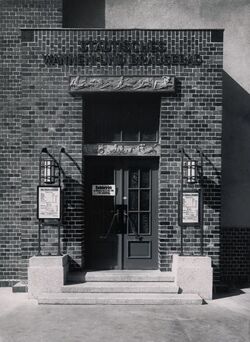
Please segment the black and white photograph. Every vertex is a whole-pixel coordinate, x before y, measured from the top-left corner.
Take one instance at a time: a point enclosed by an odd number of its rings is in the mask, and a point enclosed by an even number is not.
[[[250,0],[0,0],[0,342],[250,342],[250,43]]]

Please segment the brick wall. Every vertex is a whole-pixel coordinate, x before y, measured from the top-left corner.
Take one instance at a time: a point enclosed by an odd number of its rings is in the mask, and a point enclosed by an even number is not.
[[[23,195],[27,194],[25,202],[23,196],[22,209],[23,240],[22,253],[23,261],[35,253],[37,229],[35,193],[38,180],[38,153],[43,146],[51,146],[56,154],[63,145],[71,158],[66,158],[61,165],[65,171],[67,200],[65,222],[63,230],[63,251],[69,253],[76,265],[82,266],[82,250],[84,250],[84,227],[82,185],[82,152],[84,113],[82,115],[82,101],[71,97],[68,93],[69,75],[83,74],[136,75],[144,74],[149,75],[159,74],[174,75],[177,79],[177,91],[175,95],[163,97],[161,103],[161,117],[160,121],[161,139],[159,210],[159,266],[161,270],[169,270],[171,266],[171,255],[180,251],[180,229],[178,225],[178,191],[180,187],[180,155],[178,151],[182,145],[189,155],[198,158],[195,152],[197,147],[202,148],[204,152],[204,197],[205,201],[204,222],[204,252],[212,257],[216,272],[219,266],[220,200],[221,99],[222,95],[221,81],[222,65],[222,42],[211,42],[211,31],[138,31],[130,30],[122,31],[34,30],[34,37],[22,42],[22,96],[23,130],[22,173]],[[203,65],[197,66],[172,65],[168,66],[99,66],[87,66],[61,65],[57,62],[53,65],[44,65],[43,54],[62,54],[66,53],[77,54],[79,50],[78,41],[89,39],[137,39],[147,41],[147,39],[162,39],[168,43],[168,49],[173,54],[202,54]],[[189,254],[199,254],[199,241],[198,228],[190,227],[184,233],[184,253]],[[43,250],[56,251],[56,233],[51,227],[44,231],[46,246]],[[31,160],[34,167],[30,168]]]
[[[20,279],[27,279],[27,259],[37,251],[36,188],[38,181],[38,162],[40,149],[46,145],[57,158],[61,146],[65,146],[67,154],[63,155],[62,161],[64,178],[65,212],[62,245],[63,253],[69,253],[75,266],[84,265],[84,211],[82,175],[84,171],[82,152],[84,117],[81,100],[72,98],[68,93],[68,83],[69,75],[82,74],[107,74],[111,75],[132,74],[163,74],[177,76],[177,93],[173,96],[164,96],[161,101],[161,148],[159,196],[159,265],[162,270],[169,270],[171,266],[171,255],[180,251],[180,229],[177,223],[178,191],[180,187],[180,159],[179,148],[183,147],[190,156],[197,158],[196,147],[202,148],[204,153],[204,253],[212,256],[217,281],[220,273],[224,281],[235,283],[249,279],[249,228],[223,228],[220,233],[221,103],[222,42],[211,41],[211,31],[207,30],[140,31],[126,30],[113,31],[49,30],[62,27],[62,0],[0,0],[0,8],[1,35],[0,42],[0,56],[3,66],[0,76],[1,158],[0,189],[0,284],[9,284]],[[200,53],[203,58],[203,65],[194,67],[181,65],[161,66],[101,67],[45,66],[42,55],[46,53],[77,53],[79,40],[89,37],[115,39],[161,39],[167,42],[170,53]],[[200,245],[198,228],[189,227],[184,230],[184,254],[198,254]],[[55,227],[47,227],[42,230],[42,253],[56,252],[57,235]],[[23,41],[21,50],[21,28],[32,28],[22,32]],[[33,28],[44,28],[44,30],[35,30],[33,39]]]
[[[221,236],[221,257],[220,259],[222,271],[221,272],[222,276],[221,278],[224,283],[231,285],[241,285],[245,284],[250,281],[250,229],[247,227],[234,227],[236,228],[228,227],[222,227]]]
[[[22,112],[20,107],[21,93],[21,79],[20,75],[21,69],[20,38],[21,34],[20,27],[60,27],[62,19],[61,0],[0,0],[0,20],[1,24],[0,51],[0,57],[3,68],[0,73],[0,96],[1,106],[0,110],[1,126],[0,144],[1,154],[0,197],[0,280],[4,280],[4,284],[10,283],[20,278],[19,272],[21,268],[22,259],[21,250],[21,244],[25,239],[21,231],[22,226],[21,211],[21,158]],[[28,207],[29,199],[26,204]]]
[[[61,146],[65,147],[67,154],[63,155],[62,164],[64,178],[65,212],[62,242],[63,252],[72,256],[72,264],[79,266],[84,265],[84,212],[82,175],[84,172],[82,160],[82,152],[84,116],[81,99],[75,99],[68,94],[69,75],[81,74],[138,75],[143,74],[150,75],[159,74],[174,75],[177,79],[177,93],[173,96],[162,97],[160,126],[161,132],[161,146],[159,200],[159,265],[161,270],[169,270],[171,266],[171,255],[180,251],[180,229],[177,223],[178,201],[178,191],[180,187],[180,157],[178,150],[182,145],[190,155],[196,157],[195,151],[198,146],[203,149],[205,157],[204,174],[204,196],[205,200],[204,223],[204,253],[212,256],[215,269],[219,268],[220,192],[221,102],[222,42],[211,42],[211,31],[137,31],[133,30],[107,31],[97,31],[34,29],[35,27],[54,28],[61,27],[61,1],[24,1],[2,1],[1,20],[4,24],[4,33],[1,40],[4,65],[4,73],[1,79],[3,108],[1,115],[3,128],[1,138],[2,157],[1,192],[1,249],[0,278],[7,281],[27,278],[27,259],[37,251],[36,187],[38,182],[38,167],[39,153],[45,145],[57,157]],[[173,54],[178,53],[189,54],[198,53],[202,55],[203,63],[199,66],[172,65],[168,66],[84,66],[48,66],[44,63],[43,54],[77,53],[79,49],[78,41],[89,38],[100,39],[161,39],[167,42],[169,51]],[[199,251],[199,235],[196,228],[190,227],[184,231],[184,253],[196,255]],[[42,231],[42,253],[56,252],[56,228],[46,226]],[[19,27],[32,29],[22,31],[22,48]]]
[[[177,194],[180,187],[180,156],[177,151],[183,146],[188,154],[195,159],[199,160],[196,151],[197,147],[203,150],[204,156],[204,178],[203,182],[204,198],[204,254],[212,257],[216,282],[219,276],[220,221],[220,188],[221,166],[221,123],[222,101],[222,42],[211,42],[211,36],[209,31],[189,32],[174,33],[175,42],[174,49],[181,49],[201,53],[205,62],[200,68],[194,68],[174,67],[171,71],[178,79],[178,90],[176,96],[162,99],[161,120],[161,146],[162,150],[160,192],[160,209],[159,213],[160,223],[160,264],[163,269],[170,270],[171,254],[175,253],[180,251],[180,230],[177,224],[178,217],[177,208],[178,199]],[[199,254],[200,248],[200,240],[199,229],[194,227],[184,228],[184,254]],[[188,44],[182,43],[186,41]]]

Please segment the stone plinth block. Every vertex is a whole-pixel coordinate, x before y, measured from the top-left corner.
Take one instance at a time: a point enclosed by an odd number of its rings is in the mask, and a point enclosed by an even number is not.
[[[172,270],[175,276],[176,281],[176,285],[179,286],[183,293],[195,293],[199,295],[204,299],[212,299],[213,279],[213,270],[211,264],[211,258],[207,256],[185,256],[173,255],[173,263]]]
[[[42,293],[61,292],[61,287],[65,284],[69,266],[68,258],[67,254],[63,256],[34,256],[29,259],[28,276],[28,292],[30,298],[36,298]]]

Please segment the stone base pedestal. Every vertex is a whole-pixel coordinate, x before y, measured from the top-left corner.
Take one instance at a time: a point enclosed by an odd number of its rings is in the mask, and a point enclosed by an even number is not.
[[[213,281],[213,270],[211,264],[211,258],[207,256],[185,256],[173,255],[173,261],[172,270],[174,274],[176,281],[177,286],[179,286],[183,293],[194,293],[200,295],[204,299],[212,299]]]
[[[28,276],[28,293],[30,298],[37,298],[39,294],[44,293],[57,292],[61,292],[61,288],[65,283],[69,267],[68,256],[64,255],[65,256],[34,256],[29,259]]]

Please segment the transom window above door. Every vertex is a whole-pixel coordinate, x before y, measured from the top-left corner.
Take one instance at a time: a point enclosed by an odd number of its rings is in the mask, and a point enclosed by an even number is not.
[[[85,117],[84,121],[86,126],[84,130],[85,134],[85,143],[118,142],[158,142],[159,128],[160,98],[159,96],[140,94],[102,94],[100,95],[93,95],[83,99],[84,107],[83,111]]]

